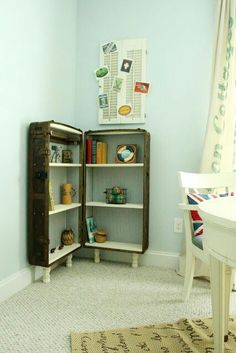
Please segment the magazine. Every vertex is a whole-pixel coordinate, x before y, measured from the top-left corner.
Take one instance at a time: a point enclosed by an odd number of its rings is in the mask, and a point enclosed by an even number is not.
[[[94,218],[95,217],[87,217],[86,219],[87,231],[88,235],[88,239],[89,243],[94,243],[95,241],[95,234],[97,230],[97,227],[96,222]]]

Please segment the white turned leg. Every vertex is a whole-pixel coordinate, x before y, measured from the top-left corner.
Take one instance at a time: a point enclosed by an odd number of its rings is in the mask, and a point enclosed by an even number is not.
[[[100,263],[100,250],[99,249],[95,249],[94,254],[94,262],[96,263]]]
[[[229,340],[228,339],[228,325],[229,317],[230,299],[230,294],[232,287],[232,268],[228,266],[225,266],[225,341]]]
[[[139,255],[135,253],[133,253],[132,256],[132,268],[137,268],[138,266],[138,261]]]
[[[193,279],[195,268],[195,256],[192,255],[192,253],[187,253],[186,255],[185,274],[184,280],[183,297],[184,301],[186,301],[189,299],[190,293],[192,287]]]
[[[50,274],[51,268],[49,267],[44,267],[43,270],[43,283],[49,283],[50,281]]]
[[[212,256],[210,256],[211,285],[212,310],[213,316],[213,326],[214,348],[214,353],[224,353],[224,346],[225,324],[225,302],[226,304],[225,297],[225,265]]]
[[[72,254],[69,254],[66,259],[66,267],[72,267]]]

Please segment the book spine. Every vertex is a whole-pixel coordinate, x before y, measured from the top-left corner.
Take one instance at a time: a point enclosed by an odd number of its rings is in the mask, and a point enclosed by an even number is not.
[[[92,164],[96,164],[97,147],[97,142],[98,141],[94,140],[92,142]]]
[[[89,136],[86,140],[86,162],[87,164],[91,164],[92,162],[92,145],[93,139],[90,137]]]
[[[55,209],[55,204],[53,192],[52,185],[50,181],[49,182],[49,211],[54,211]]]
[[[106,142],[101,143],[103,144],[102,147],[102,163],[104,164],[108,163],[107,162],[108,146]]]
[[[97,141],[97,151],[96,162],[97,164],[101,164],[102,162],[102,155],[103,151],[102,153],[103,149],[103,142],[99,141]]]

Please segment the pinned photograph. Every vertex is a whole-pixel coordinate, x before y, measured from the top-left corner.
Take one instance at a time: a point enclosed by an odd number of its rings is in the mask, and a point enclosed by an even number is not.
[[[150,83],[144,82],[136,82],[135,84],[134,91],[138,93],[148,94],[150,85]]]
[[[95,75],[98,80],[104,78],[109,75],[109,68],[106,66],[102,66],[95,70]]]
[[[133,61],[129,59],[123,59],[122,66],[121,64],[121,69],[119,69],[123,72],[130,73]]]
[[[120,106],[118,110],[118,114],[122,116],[127,116],[132,112],[132,108],[130,104],[126,104],[121,106]]]
[[[108,106],[108,98],[107,94],[102,94],[98,96],[99,104],[99,108],[102,109],[107,108]]]
[[[114,42],[110,42],[108,43],[107,43],[102,46],[103,52],[106,55],[117,51],[117,47],[115,43]]]
[[[112,86],[112,90],[116,92],[120,92],[122,88],[123,79],[118,77],[114,77],[113,83]]]

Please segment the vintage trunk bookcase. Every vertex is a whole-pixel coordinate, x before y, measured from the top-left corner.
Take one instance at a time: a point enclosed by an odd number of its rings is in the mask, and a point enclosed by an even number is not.
[[[30,264],[43,267],[43,281],[46,283],[50,281],[50,270],[52,265],[61,259],[65,259],[68,267],[72,266],[72,253],[83,247],[94,249],[95,263],[100,262],[100,250],[107,250],[127,252],[132,253],[132,267],[138,267],[138,255],[143,254],[148,247],[149,193],[149,173],[150,135],[145,129],[120,129],[88,131],[84,133],[81,130],[68,125],[52,121],[31,123],[29,130],[28,189],[28,251]],[[89,138],[107,143],[107,163],[86,163],[86,141]],[[85,218],[93,216],[96,221],[98,229],[106,229],[109,238],[103,243],[89,243]],[[117,145],[133,144],[137,146],[136,163],[115,163]],[[123,204],[110,204],[106,202],[106,189],[117,185],[127,189],[127,202]],[[61,203],[61,186],[65,183],[71,183],[77,192],[71,204],[65,205]],[[58,151],[67,150],[72,151],[73,159],[70,163],[63,163],[60,154],[58,160],[52,162],[52,153],[57,145]],[[60,248],[62,230],[72,227],[74,234],[74,243]],[[55,202],[55,207],[51,210],[48,204]],[[48,193],[50,185],[52,192]]]

